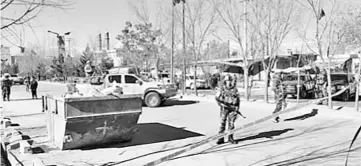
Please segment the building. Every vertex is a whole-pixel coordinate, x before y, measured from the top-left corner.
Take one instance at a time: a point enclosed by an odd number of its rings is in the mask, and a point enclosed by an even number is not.
[[[10,47],[5,46],[1,45],[1,63],[7,64],[9,65],[13,64],[12,61],[11,55],[10,52]]]

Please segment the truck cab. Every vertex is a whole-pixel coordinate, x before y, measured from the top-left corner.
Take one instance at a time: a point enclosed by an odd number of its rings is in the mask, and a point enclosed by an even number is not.
[[[103,84],[105,88],[111,87],[114,83],[123,89],[123,94],[142,94],[142,98],[145,104],[150,107],[157,107],[163,104],[167,99],[176,95],[177,94],[177,90],[174,84],[161,84],[154,81],[150,81],[145,77],[141,75],[136,74],[124,73],[113,73],[105,76]]]

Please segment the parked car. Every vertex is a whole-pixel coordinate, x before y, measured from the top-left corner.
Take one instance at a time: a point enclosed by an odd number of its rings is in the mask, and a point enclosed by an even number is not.
[[[305,74],[300,74],[300,86],[299,90],[300,90],[299,94],[301,99],[304,99],[312,97],[314,93],[315,89],[316,81],[313,77],[312,75],[308,76]],[[285,93],[288,95],[292,95],[293,97],[297,97],[298,91],[297,93],[298,78],[298,74],[288,74],[284,79],[283,83],[285,86]]]
[[[331,74],[331,92],[332,94],[337,92],[343,89],[351,84],[350,88],[348,89],[343,93],[335,97],[336,98],[341,99],[344,101],[348,101],[352,98],[356,96],[356,85],[351,83],[355,83],[355,79],[353,75],[344,73],[333,73],[335,74]]]
[[[12,79],[13,84],[17,84],[17,83],[22,85],[23,83],[24,85],[24,78],[20,76],[19,76],[16,74],[11,74],[10,77],[11,81]]]
[[[195,89],[194,83],[195,77],[194,79],[194,75],[186,75],[186,83],[185,81],[186,88]],[[203,88],[208,89],[210,87],[207,82],[206,80],[198,78],[197,76],[196,78],[196,87],[199,88]]]

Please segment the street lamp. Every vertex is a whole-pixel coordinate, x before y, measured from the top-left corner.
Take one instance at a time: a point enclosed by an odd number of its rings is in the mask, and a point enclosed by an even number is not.
[[[59,33],[49,30],[47,31],[50,33],[52,33],[58,35],[56,36],[60,36]],[[65,33],[63,34],[65,35],[70,35],[71,32],[67,32]]]

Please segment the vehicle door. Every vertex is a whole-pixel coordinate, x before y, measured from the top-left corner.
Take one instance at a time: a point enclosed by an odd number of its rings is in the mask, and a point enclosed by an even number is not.
[[[121,86],[122,82],[122,75],[112,75],[108,76],[108,81],[107,81],[108,83],[105,88],[111,87],[113,84],[114,83],[115,83],[120,86]]]
[[[141,94],[143,93],[142,81],[136,77],[132,75],[124,75],[124,81],[123,90],[124,94]],[[142,83],[140,83],[141,81]]]

